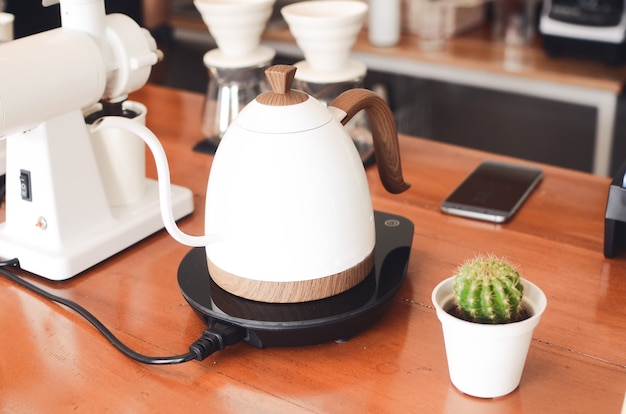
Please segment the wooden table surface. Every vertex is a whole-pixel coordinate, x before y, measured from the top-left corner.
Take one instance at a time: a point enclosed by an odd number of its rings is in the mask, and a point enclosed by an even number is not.
[[[38,413],[75,412],[222,412],[323,413],[336,412],[557,413],[620,413],[626,389],[626,254],[610,260],[603,257],[603,220],[609,179],[543,165],[546,177],[512,222],[500,226],[440,214],[438,204],[481,160],[508,158],[404,136],[400,140],[405,176],[413,188],[400,195],[386,194],[373,167],[367,171],[375,209],[407,217],[416,225],[407,278],[383,319],[347,342],[300,347],[258,349],[241,342],[200,362],[163,366],[145,365],[132,361],[113,348],[88,322],[64,307],[49,302],[0,277],[0,412]],[[542,286],[548,298],[548,308],[534,334],[520,387],[508,396],[485,401],[460,394],[450,383],[440,325],[430,300],[431,290],[463,261],[481,252],[505,256],[520,265],[523,276]],[[131,348],[148,355],[181,355],[206,327],[182,297],[177,284],[177,266],[189,250],[161,231],[79,276],[64,282],[48,282],[25,274],[28,279],[61,296],[75,300],[93,313]],[[131,97],[148,106],[147,125],[161,138],[170,162],[172,182],[193,190],[196,212],[179,223],[185,231],[198,234],[202,232],[205,188],[212,157],[191,151],[200,138],[202,96],[149,85]],[[148,156],[148,175],[154,176],[154,167]]]

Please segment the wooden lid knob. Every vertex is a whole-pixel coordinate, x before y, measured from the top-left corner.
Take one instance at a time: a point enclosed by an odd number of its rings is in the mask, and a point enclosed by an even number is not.
[[[297,67],[289,65],[274,65],[265,70],[265,74],[272,90],[261,94],[257,97],[257,101],[263,104],[277,106],[294,105],[306,101],[309,97],[304,93],[299,91],[291,90]]]

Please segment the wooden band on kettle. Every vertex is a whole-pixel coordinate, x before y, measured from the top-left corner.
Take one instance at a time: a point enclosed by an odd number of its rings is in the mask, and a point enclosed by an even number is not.
[[[343,292],[355,286],[365,279],[374,267],[374,250],[365,259],[351,268],[333,275],[309,280],[285,282],[262,281],[241,277],[222,270],[207,258],[209,273],[216,284],[226,291],[237,296],[252,300],[273,303],[298,303],[326,298]]]

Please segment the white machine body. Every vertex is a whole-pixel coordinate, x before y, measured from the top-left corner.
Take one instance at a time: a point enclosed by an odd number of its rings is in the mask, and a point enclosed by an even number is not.
[[[62,27],[9,42],[0,45],[0,139],[6,139],[6,219],[0,226],[0,259],[18,258],[22,269],[49,279],[62,280],[72,277],[163,228],[156,181],[143,177],[145,184],[143,195],[126,204],[111,203],[103,184],[110,172],[102,167],[125,157],[125,146],[116,141],[114,149],[105,154],[100,145],[94,147],[94,138],[85,122],[83,110],[101,101],[121,102],[147,82],[152,66],[158,61],[159,55],[154,39],[130,18],[120,14],[105,15],[104,0],[61,0]],[[172,186],[173,211],[177,219],[193,212],[192,192],[184,187]],[[43,5],[56,3],[44,0]]]

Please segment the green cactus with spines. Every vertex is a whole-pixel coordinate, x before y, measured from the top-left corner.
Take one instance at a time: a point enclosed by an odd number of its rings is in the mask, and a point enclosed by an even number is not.
[[[516,319],[520,314],[522,307],[523,287],[518,271],[504,259],[488,256],[478,256],[473,259],[459,266],[455,275],[453,287],[455,304],[460,315],[467,320],[479,323],[492,324],[508,323]]]

